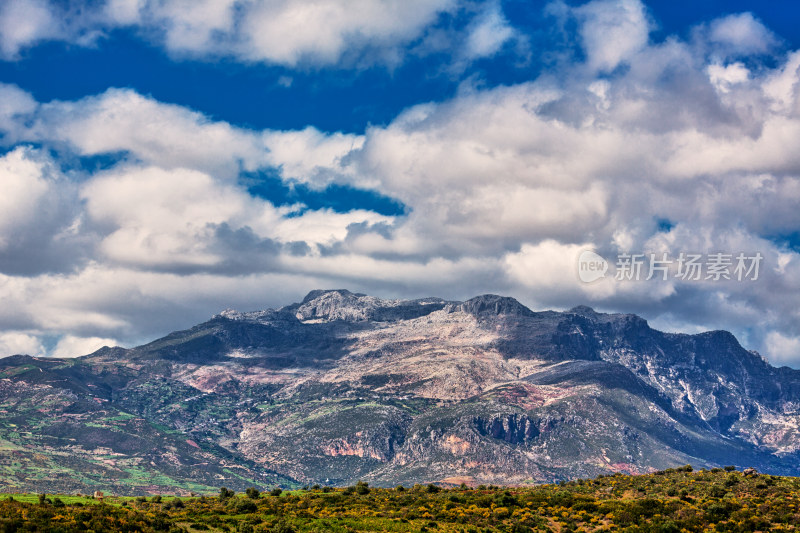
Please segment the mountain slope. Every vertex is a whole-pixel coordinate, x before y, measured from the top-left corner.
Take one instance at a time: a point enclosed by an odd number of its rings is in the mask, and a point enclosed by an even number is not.
[[[55,464],[76,470],[97,485],[116,467],[113,489],[119,492],[147,486],[233,486],[308,483],[346,484],[362,478],[383,485],[455,479],[497,483],[524,483],[590,476],[613,471],[636,473],[688,463],[700,466],[739,464],[796,476],[800,454],[800,371],[772,367],[725,331],[688,335],[657,332],[637,316],[597,313],[585,306],[565,312],[533,312],[512,298],[486,294],[461,303],[432,298],[399,302],[337,290],[311,292],[303,301],[280,309],[245,313],[228,310],[199,325],[133,349],[107,348],[75,360],[43,360],[16,356],[0,360],[0,457],[8,464],[32,464],[29,454],[40,454]],[[56,483],[40,472],[35,477],[3,483],[36,491],[36,483]],[[75,465],[59,458],[78,446],[83,462]],[[135,473],[117,465],[135,462]]]

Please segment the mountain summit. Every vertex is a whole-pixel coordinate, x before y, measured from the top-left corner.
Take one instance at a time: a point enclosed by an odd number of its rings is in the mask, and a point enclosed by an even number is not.
[[[225,311],[206,322],[133,349],[109,348],[75,359],[46,359],[16,356],[0,360],[0,463],[17,474],[1,478],[4,490],[84,490],[91,486],[116,492],[206,490],[223,485],[234,487],[308,484],[347,484],[359,479],[382,485],[422,482],[529,483],[590,476],[613,472],[639,473],[689,463],[698,466],[734,464],[782,474],[800,475],[800,371],[773,367],[722,330],[693,335],[660,333],[636,315],[599,313],[583,305],[564,312],[534,312],[509,296],[483,295],[461,302],[440,299],[386,300],[345,290],[316,290],[299,302],[278,309],[252,312]]]

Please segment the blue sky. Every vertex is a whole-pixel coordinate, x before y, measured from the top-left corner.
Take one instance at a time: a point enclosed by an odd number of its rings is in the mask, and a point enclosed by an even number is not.
[[[18,57],[0,62],[0,78],[27,90],[39,101],[78,99],[86,95],[100,93],[110,87],[128,87],[161,101],[183,105],[217,119],[250,128],[299,129],[311,125],[321,130],[362,133],[368,125],[388,125],[403,109],[422,102],[447,100],[455,95],[461,83],[475,76],[484,87],[523,82],[532,79],[552,65],[546,48],[540,56],[533,48],[546,47],[554,41],[553,17],[544,13],[545,3],[512,0],[504,3],[502,8],[511,25],[526,33],[532,48],[528,57],[520,58],[510,46],[490,57],[453,72],[448,68],[453,59],[452,48],[422,55],[408,55],[399,65],[370,65],[359,68],[342,65],[292,67],[267,63],[242,63],[233,58],[173,57],[159,44],[143,37],[139,29],[127,27],[107,31],[88,47],[58,40],[44,40],[21,50]],[[796,49],[800,40],[800,30],[797,25],[799,6],[788,0],[776,0],[761,4],[745,1],[662,1],[646,3],[655,24],[651,37],[655,42],[673,36],[688,37],[695,26],[727,14],[751,12],[783,40],[782,47]],[[461,29],[470,22],[469,17],[447,17],[438,23]]]
[[[316,287],[344,287],[384,297],[439,296],[461,300],[487,291],[512,295],[536,309],[591,305],[602,310],[640,313],[658,327],[676,331],[727,329],[776,364],[800,365],[800,267],[799,162],[794,147],[800,139],[800,8],[793,2],[596,0],[589,2],[421,0],[286,0],[269,2],[113,0],[91,1],[8,0],[0,5],[0,177],[6,195],[0,204],[0,295],[7,304],[0,314],[0,355],[21,352],[48,355],[80,355],[105,344],[133,345],[195,323],[229,306],[245,310],[288,304]],[[577,257],[588,248],[609,259],[612,275],[619,253],[763,254],[760,276],[757,280],[601,280],[584,284],[577,274]]]

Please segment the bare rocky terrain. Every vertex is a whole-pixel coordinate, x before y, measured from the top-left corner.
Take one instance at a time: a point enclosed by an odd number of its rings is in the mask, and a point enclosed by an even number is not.
[[[772,367],[757,354],[743,349],[730,333],[717,331],[693,335],[661,333],[635,315],[603,314],[581,306],[566,312],[533,312],[512,298],[486,294],[461,303],[432,298],[399,302],[337,290],[312,292],[301,302],[278,309],[245,313],[228,310],[197,326],[133,349],[105,348],[82,358],[58,360],[16,356],[0,359],[0,468],[3,490],[74,490],[96,486],[119,493],[201,491],[223,485],[231,487],[318,484],[343,485],[362,479],[378,485],[420,482],[522,484],[585,477],[612,472],[639,473],[690,463],[696,466],[741,465],[779,474],[800,474],[800,371]]]

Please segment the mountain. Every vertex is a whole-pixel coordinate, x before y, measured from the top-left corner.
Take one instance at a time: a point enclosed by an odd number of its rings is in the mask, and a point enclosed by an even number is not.
[[[744,350],[730,333],[719,331],[690,335],[658,332],[635,315],[598,313],[584,305],[565,312],[534,312],[512,298],[485,294],[461,303],[439,299],[385,300],[344,290],[312,291],[303,301],[279,309],[243,313],[228,309],[204,323],[133,349],[107,348],[74,360],[11,356],[0,361],[0,489],[55,492],[99,488],[118,493],[209,491],[223,485],[234,488],[319,484],[342,485],[361,479],[383,486],[420,482],[521,484],[587,477],[609,472],[640,473],[689,463],[699,468],[733,464],[779,474],[800,475],[800,371],[772,367],[756,353]]]

